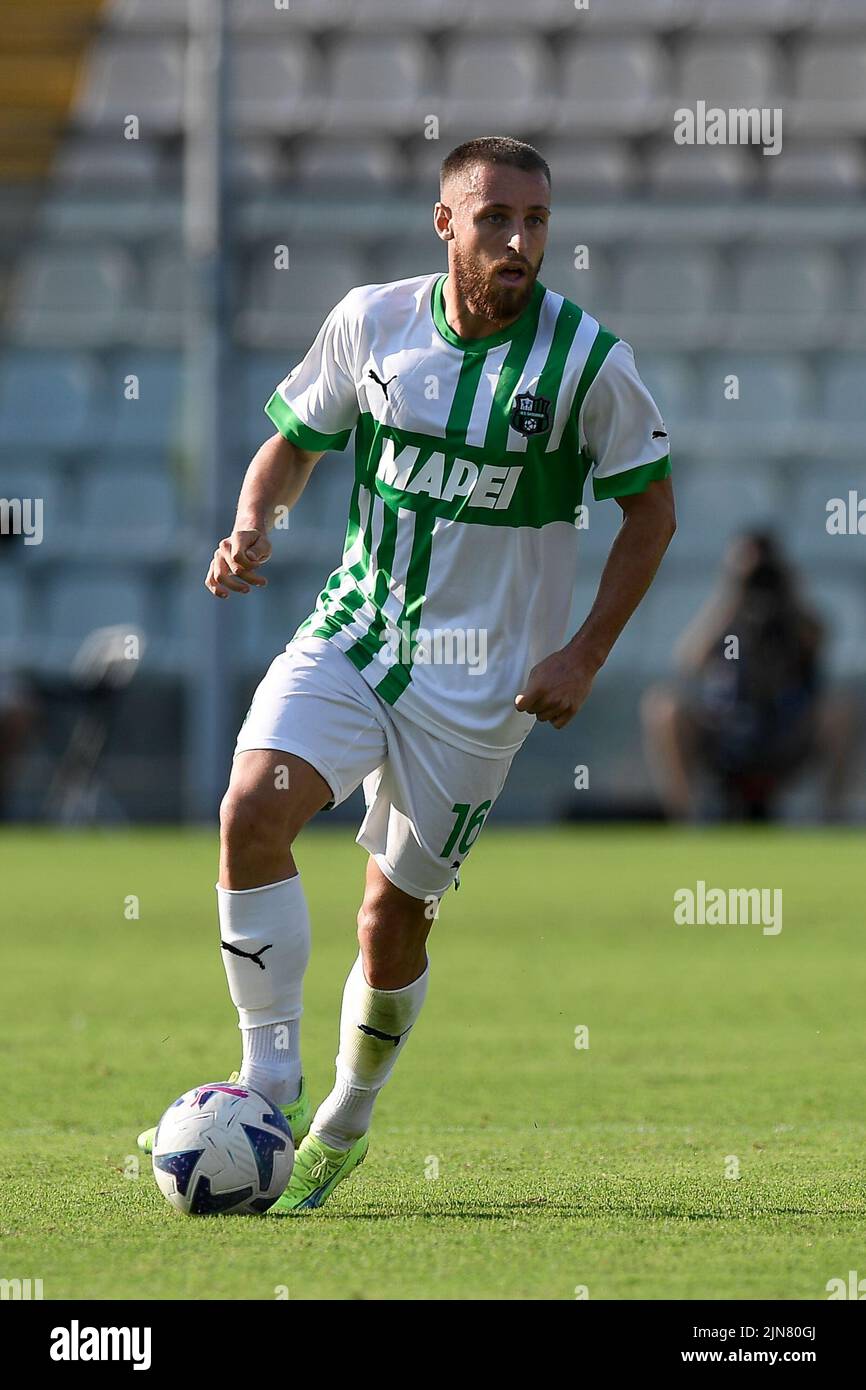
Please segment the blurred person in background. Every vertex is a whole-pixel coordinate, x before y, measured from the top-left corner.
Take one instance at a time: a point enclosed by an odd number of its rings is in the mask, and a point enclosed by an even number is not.
[[[857,730],[856,705],[845,693],[826,691],[822,669],[825,634],[822,623],[800,595],[796,577],[772,534],[754,530],[736,537],[728,547],[717,589],[679,639],[676,657],[678,679],[671,685],[654,686],[645,693],[641,710],[646,752],[654,782],[667,816],[678,820],[699,817],[704,810],[706,782],[713,785],[725,819],[766,820],[773,818],[780,793],[808,766],[819,766],[823,785],[823,815],[830,820],[843,819]]]
[[[36,702],[25,676],[14,668],[0,647],[0,821],[7,819],[9,793],[16,761],[33,730],[36,718]],[[0,529],[0,583],[5,566],[16,563],[12,553],[21,537]]]

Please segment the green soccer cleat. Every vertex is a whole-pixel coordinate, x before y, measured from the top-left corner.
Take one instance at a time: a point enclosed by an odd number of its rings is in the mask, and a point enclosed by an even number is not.
[[[284,1192],[269,1209],[268,1214],[294,1213],[321,1207],[337,1185],[365,1160],[369,1142],[367,1135],[362,1135],[349,1150],[341,1150],[330,1147],[311,1134],[307,1135],[296,1152],[292,1176]]]
[[[294,1143],[297,1148],[308,1133],[312,1117],[312,1112],[305,1079],[302,1077],[300,1093],[296,1100],[288,1105],[280,1107],[288,1122],[291,1129]],[[148,1154],[152,1154],[157,1128],[155,1126],[139,1134],[137,1141],[138,1148]],[[239,1082],[239,1072],[233,1072],[228,1078],[228,1083]]]

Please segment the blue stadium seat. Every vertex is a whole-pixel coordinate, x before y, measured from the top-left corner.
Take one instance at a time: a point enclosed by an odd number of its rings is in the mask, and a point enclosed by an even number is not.
[[[166,473],[100,470],[89,472],[82,481],[78,506],[78,523],[75,533],[76,552],[84,559],[88,557],[131,557],[155,561],[183,550],[176,491],[172,480]]]
[[[40,502],[42,539],[39,543],[29,544],[19,543],[15,551],[20,561],[26,560],[27,564],[39,564],[67,553],[72,533],[72,521],[69,504],[69,490],[64,476],[60,471],[39,466],[24,467],[4,466],[0,483],[0,495],[8,499],[31,499],[32,503]],[[31,511],[31,520],[38,524],[37,512]]]
[[[93,440],[98,422],[96,415],[99,373],[92,359],[82,354],[9,350],[0,360],[0,444],[21,448],[62,450],[75,448]]]
[[[149,606],[146,581],[140,573],[105,568],[100,574],[89,574],[67,569],[52,576],[44,602],[46,636],[53,648],[53,664],[67,664],[85,636],[98,627],[127,623],[146,632]]]
[[[11,556],[8,561],[0,559],[0,664],[0,691],[2,691],[2,676],[8,674],[10,665],[22,654],[29,634],[26,584],[22,575],[13,572],[12,567],[15,562]]]
[[[188,307],[194,302],[195,287],[193,277],[194,272],[188,259],[180,249],[170,248],[155,251],[146,264],[143,295],[144,307],[137,319],[136,341],[157,347],[174,348],[182,346],[187,320]]]
[[[180,433],[184,367],[182,356],[172,353],[135,353],[121,360],[113,359],[108,377],[109,417],[105,440],[109,448],[149,450],[161,458],[167,449],[178,441]],[[133,389],[132,376],[137,378],[138,398],[128,399],[126,392]]]
[[[98,346],[121,337],[129,315],[134,284],[132,265],[126,253],[115,247],[94,248],[90,249],[45,245],[27,253],[21,260],[14,276],[10,296],[9,331],[13,341],[51,347],[66,346]]]
[[[830,459],[818,457],[802,470],[796,486],[791,491],[790,504],[794,534],[792,545],[795,554],[804,559],[822,559],[828,563],[863,562],[866,535],[847,529],[849,510],[849,492],[854,491],[861,500],[866,494],[863,481],[863,467],[859,459],[854,459],[847,465]],[[835,498],[844,505],[842,534],[833,534],[826,528],[831,515],[828,505]]]

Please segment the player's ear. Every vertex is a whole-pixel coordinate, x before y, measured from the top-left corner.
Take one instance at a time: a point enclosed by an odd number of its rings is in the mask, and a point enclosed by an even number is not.
[[[445,241],[453,239],[454,235],[452,224],[452,209],[440,201],[436,203],[434,210],[434,226],[438,236]]]

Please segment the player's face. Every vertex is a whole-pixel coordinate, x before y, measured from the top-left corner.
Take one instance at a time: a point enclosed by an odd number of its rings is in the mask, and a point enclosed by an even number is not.
[[[523,171],[512,167],[481,164],[443,191],[443,200],[437,207],[437,225],[442,236],[445,224],[451,234],[450,266],[459,296],[472,312],[493,322],[515,319],[528,303],[542,262],[550,212],[550,188],[543,173]]]

